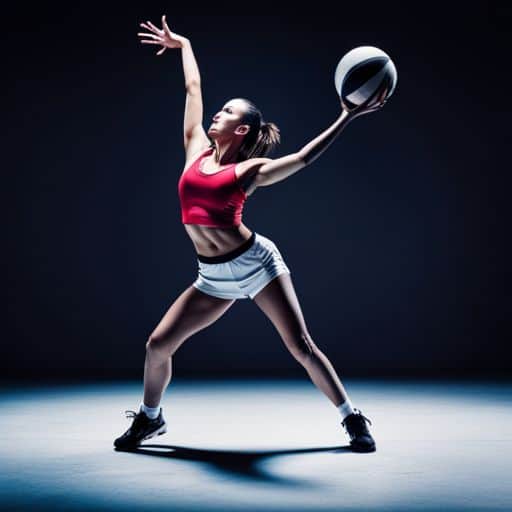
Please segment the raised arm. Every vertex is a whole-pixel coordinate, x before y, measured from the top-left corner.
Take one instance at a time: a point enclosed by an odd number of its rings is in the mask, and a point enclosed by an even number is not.
[[[182,51],[182,59],[185,78],[186,96],[184,122],[184,143],[186,154],[186,160],[188,161],[192,155],[203,150],[209,146],[210,142],[203,128],[203,107],[200,74],[190,41],[187,39],[183,42]]]
[[[378,110],[384,105],[385,90],[377,99],[376,98],[356,109],[348,111],[343,108],[341,113],[335,122],[319,135],[308,143],[298,151],[277,159],[265,159],[264,163],[259,168],[254,180],[256,186],[267,186],[283,180],[311,163],[315,160],[327,149],[343,130],[349,122],[361,115]]]
[[[203,117],[203,109],[200,74],[190,41],[186,38],[171,31],[168,26],[164,15],[162,19],[162,30],[155,26],[149,21],[145,24],[141,22],[141,26],[151,31],[151,33],[139,33],[138,35],[149,39],[140,42],[150,44],[158,44],[162,46],[156,55],[160,55],[168,48],[180,48],[182,52],[182,59],[185,82],[186,95],[184,121],[184,144],[187,161],[196,153],[208,147],[210,143],[202,125]]]

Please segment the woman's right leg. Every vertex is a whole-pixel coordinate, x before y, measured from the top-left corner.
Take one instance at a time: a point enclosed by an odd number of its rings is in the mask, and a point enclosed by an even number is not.
[[[178,297],[170,307],[150,336],[146,344],[146,355],[144,369],[144,404],[149,407],[157,407],[160,403],[163,394],[171,379],[172,373],[172,356],[186,339],[213,323],[223,315],[235,301],[235,299],[222,299],[207,294],[197,289],[191,285]]]

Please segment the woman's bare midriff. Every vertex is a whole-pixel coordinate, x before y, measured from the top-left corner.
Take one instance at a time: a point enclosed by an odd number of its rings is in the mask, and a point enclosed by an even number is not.
[[[185,229],[191,239],[197,253],[204,256],[216,256],[228,253],[234,250],[240,246],[251,237],[252,231],[242,223],[238,226],[225,228],[211,227],[193,224],[184,224]]]

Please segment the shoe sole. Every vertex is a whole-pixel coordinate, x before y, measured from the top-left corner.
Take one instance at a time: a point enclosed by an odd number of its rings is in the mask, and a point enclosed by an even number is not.
[[[114,445],[115,448],[122,449],[132,449],[137,447],[144,441],[152,438],[158,436],[165,434],[167,431],[167,425],[165,422],[163,425],[153,432],[147,435],[137,443],[135,444],[129,444],[118,446]]]
[[[351,447],[353,451],[362,453],[365,452],[372,452],[376,451],[376,447],[375,445],[369,446],[365,446],[351,445]]]
[[[143,438],[140,442],[150,439],[157,436],[165,434],[167,431],[166,424],[164,423],[160,428],[149,434]]]

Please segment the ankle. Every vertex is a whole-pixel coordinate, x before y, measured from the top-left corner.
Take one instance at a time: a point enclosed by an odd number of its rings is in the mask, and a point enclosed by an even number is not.
[[[353,405],[348,397],[347,397],[345,401],[337,407],[337,408],[340,413],[342,417],[342,421],[344,421],[347,416],[354,413],[354,409]]]
[[[139,412],[144,412],[148,418],[153,419],[157,418],[160,412],[160,407],[159,405],[155,407],[149,407],[144,404],[144,402],[140,402]]]

